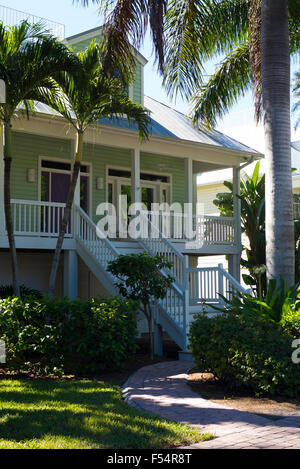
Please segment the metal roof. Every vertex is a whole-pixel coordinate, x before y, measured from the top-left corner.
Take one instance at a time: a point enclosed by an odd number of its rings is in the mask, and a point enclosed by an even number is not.
[[[212,145],[235,150],[244,151],[259,155],[257,151],[215,130],[209,131],[204,131],[192,126],[191,121],[183,114],[149,97],[145,96],[144,105],[147,110],[149,110],[151,118],[151,126],[150,131],[152,135],[172,138],[179,140]],[[98,123],[108,126],[137,131],[137,126],[134,122],[129,121],[125,118],[111,118],[106,117],[99,120]],[[60,115],[44,104],[39,103],[35,103],[35,109],[37,113],[53,115]]]
[[[154,124],[152,131],[152,133],[161,135],[170,136],[183,140],[187,140],[200,143],[215,145],[236,150],[245,151],[258,154],[257,151],[227,136],[216,130],[208,131],[204,131],[192,125],[191,120],[185,115],[176,110],[145,95],[144,101],[144,105],[151,113],[151,117]]]

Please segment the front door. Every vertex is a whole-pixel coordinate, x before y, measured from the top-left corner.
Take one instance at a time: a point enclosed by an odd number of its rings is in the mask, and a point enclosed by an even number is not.
[[[62,204],[66,204],[68,195],[71,177],[71,165],[68,163],[59,162],[50,160],[42,160],[41,179],[41,186],[40,190],[41,196],[41,201]],[[60,226],[64,211],[64,207],[58,207],[46,206],[41,208],[41,231],[45,233],[50,233],[57,234]],[[83,166],[82,169],[86,172],[80,175],[80,207],[88,214],[89,206],[88,202],[89,184],[89,175],[87,166]],[[68,225],[67,232],[71,229]]]

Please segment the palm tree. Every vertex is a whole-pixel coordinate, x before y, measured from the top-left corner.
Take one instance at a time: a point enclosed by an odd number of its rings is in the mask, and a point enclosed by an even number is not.
[[[86,50],[77,54],[80,65],[79,69],[72,73],[65,72],[56,74],[53,89],[56,85],[55,91],[44,92],[40,99],[62,115],[74,127],[76,134],[75,157],[67,199],[51,270],[48,294],[53,296],[63,241],[69,220],[83,154],[83,142],[86,129],[104,117],[115,118],[127,117],[128,121],[135,121],[138,127],[140,138],[147,138],[150,119],[148,113],[143,107],[132,102],[128,97],[121,80],[104,74],[101,51],[97,43],[91,43]]]
[[[200,125],[211,126],[215,119],[225,113],[233,103],[243,94],[252,83],[256,100],[256,111],[257,117],[263,114],[266,144],[266,159],[268,168],[266,181],[267,195],[266,201],[267,223],[266,231],[268,279],[274,278],[278,280],[282,276],[288,284],[294,283],[294,262],[291,175],[289,96],[289,72],[290,51],[299,50],[300,5],[298,0],[169,0],[117,0],[110,2],[102,0],[90,0],[94,3],[98,3],[107,11],[107,4],[115,6],[108,18],[105,30],[108,38],[117,36],[122,52],[129,49],[129,38],[138,45],[145,33],[145,29],[149,21],[159,67],[165,74],[165,85],[170,94],[176,90],[188,97],[194,96],[194,121]],[[228,54],[215,81],[206,85],[204,78],[204,62],[217,54]],[[86,5],[89,0],[81,0]],[[292,45],[289,51],[289,39]]]
[[[11,197],[10,180],[12,157],[12,122],[22,102],[29,118],[29,111],[33,109],[31,100],[34,99],[36,89],[41,91],[51,85],[48,79],[51,73],[73,67],[76,61],[72,53],[63,45],[45,31],[41,25],[31,25],[26,21],[22,21],[19,26],[6,27],[0,22],[0,79],[4,80],[6,88],[6,102],[0,105],[0,121],[4,129],[4,192],[5,218],[11,258],[13,285],[14,292],[18,297],[20,293],[17,259],[10,202]]]
[[[265,141],[266,177],[266,254],[268,279],[274,278],[279,280],[280,275],[288,285],[294,284],[295,261],[294,238],[293,202],[292,183],[290,135],[291,131],[290,106],[290,59],[288,9],[287,1],[277,0],[263,0],[262,5],[261,48],[262,101]]]

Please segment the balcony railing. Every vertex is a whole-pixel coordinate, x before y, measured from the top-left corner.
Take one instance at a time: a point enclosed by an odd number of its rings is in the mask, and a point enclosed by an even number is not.
[[[21,21],[26,20],[32,24],[37,23],[41,23],[48,31],[61,40],[65,39],[65,25],[37,16],[1,5],[0,6],[0,21],[4,23],[5,26],[11,26],[19,24]]]
[[[11,206],[14,232],[16,236],[28,236],[53,238],[58,237],[63,216],[65,204],[61,203],[42,202],[13,199],[11,202]],[[72,237],[71,228],[71,224],[69,224],[66,233],[66,237]]]
[[[215,245],[235,245],[235,218],[203,215],[194,215],[190,217],[186,214],[173,212],[155,211],[151,211],[146,214],[153,225],[155,225],[164,236],[174,240],[179,239],[194,239],[203,243],[204,246]]]
[[[148,238],[156,242],[161,238],[173,240],[182,240],[186,241],[193,240],[202,242],[200,247],[213,245],[220,246],[231,246],[235,245],[235,219],[223,217],[202,215],[192,216],[190,226],[193,237],[190,236],[188,219],[187,215],[167,212],[144,212],[145,218],[149,220],[149,225],[147,230],[143,229],[143,236],[140,238]],[[11,204],[14,232],[16,236],[28,236],[53,238],[58,236],[64,212],[65,204],[39,201],[12,199]],[[67,228],[66,237],[73,237],[73,233],[72,222]],[[157,236],[158,232],[162,236]]]

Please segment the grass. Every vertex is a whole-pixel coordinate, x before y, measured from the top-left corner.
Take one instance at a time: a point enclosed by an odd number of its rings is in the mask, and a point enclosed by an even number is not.
[[[193,429],[161,418],[143,413],[127,405],[122,399],[120,386],[105,382],[86,380],[16,379],[1,379],[0,384],[0,449],[10,448],[19,449],[78,449],[109,448],[120,449],[167,448],[201,441],[212,438],[207,434],[201,435]]]

